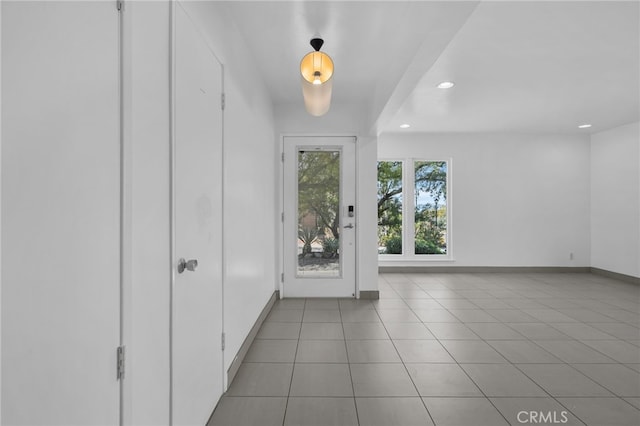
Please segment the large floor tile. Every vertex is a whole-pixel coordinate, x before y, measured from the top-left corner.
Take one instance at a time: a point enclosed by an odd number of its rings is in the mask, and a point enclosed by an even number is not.
[[[558,358],[567,363],[611,363],[615,361],[608,357],[578,341],[566,340],[561,341],[551,340],[540,340],[535,342],[540,346]]]
[[[407,340],[411,339],[420,340],[429,340],[436,339],[423,323],[392,323],[385,323],[385,328],[389,336],[393,339],[400,339]]]
[[[355,395],[357,397],[404,397],[419,396],[403,364],[351,364],[351,372]]]
[[[288,298],[276,300],[272,309],[275,310],[284,309],[303,310],[305,306],[306,299],[302,298]]]
[[[405,304],[415,311],[416,310],[443,309],[443,306],[439,304],[436,300],[432,299],[408,299],[403,301]]]
[[[539,323],[509,323],[508,326],[529,339],[534,340],[561,340],[566,339],[569,337],[558,330],[547,324]]]
[[[354,400],[353,398],[330,398],[326,397],[316,398],[291,397],[288,402],[284,426],[358,426],[358,422]]]
[[[499,322],[499,320],[494,317],[484,310],[480,309],[449,309],[449,311],[461,321],[465,323],[479,323],[486,322],[490,323],[495,322]]]
[[[509,396],[510,397],[527,397],[548,396],[548,394],[542,389],[511,364],[465,364],[461,366],[486,396],[495,397]]]
[[[618,396],[625,397],[640,397],[640,373],[620,364],[577,364],[573,366],[585,375],[609,390]]]
[[[417,397],[413,398],[356,398],[356,402],[360,424],[360,426],[388,426],[392,425],[403,426],[432,426],[433,423],[421,399]]]
[[[344,340],[343,326],[339,323],[303,323],[301,328],[300,337],[301,340]]]
[[[530,323],[541,322],[536,318],[531,316],[523,312],[519,309],[489,309],[485,311],[493,317],[504,323]]]
[[[478,388],[462,369],[458,364],[407,364],[407,369],[418,391],[421,396],[438,397],[456,397],[483,396]]]
[[[293,369],[293,364],[253,363],[242,364],[226,394],[230,396],[288,396]]]
[[[470,298],[469,300],[478,307],[482,309],[511,309],[514,308],[501,300],[496,298]]]
[[[427,407],[437,426],[499,426],[508,424],[500,413],[491,403],[487,398],[423,398]]]
[[[505,363],[508,361],[494,349],[484,341],[478,340],[444,340],[440,342],[453,358],[459,363]]]
[[[426,290],[429,295],[435,299],[453,299],[460,298],[461,296],[457,293],[456,292],[449,289],[444,289],[446,290]]]
[[[348,357],[350,363],[400,363],[401,360],[391,340],[350,340],[346,342]]]
[[[338,299],[328,298],[329,299],[321,298],[313,298],[311,299],[307,299],[305,306],[305,310],[339,310],[339,304]]]
[[[340,310],[353,310],[370,309],[374,309],[374,305],[371,300],[359,299],[339,299],[339,306]]]
[[[301,309],[275,309],[270,312],[266,319],[266,322],[302,322],[303,312],[305,312]]]
[[[425,309],[413,309],[414,312],[422,322],[427,323],[452,322],[456,323],[461,321],[458,318],[445,309],[433,309],[427,308]]]
[[[611,318],[607,316],[589,309],[581,308],[562,308],[557,310],[558,311],[578,321],[586,323],[599,322],[610,322]]]
[[[430,295],[424,291],[420,289],[397,289],[396,291],[404,300],[419,299],[431,299]]]
[[[379,299],[373,301],[372,304],[373,307],[378,310],[402,309],[407,309],[410,307],[405,300],[401,299]]]
[[[616,361],[622,363],[640,363],[640,347],[634,345],[625,341],[619,340],[586,340],[582,342],[595,350],[602,353]]]
[[[294,369],[290,395],[292,396],[319,397],[344,397],[353,396],[353,390],[350,377],[348,364],[296,364]]]
[[[609,320],[601,322],[610,322],[613,320],[618,321],[632,325],[636,326],[640,326],[640,313],[628,311],[620,309],[599,309],[598,312],[608,317]]]
[[[640,410],[640,398],[624,398],[625,402],[626,401]]]
[[[330,323],[334,322],[339,323],[341,322],[340,312],[338,309],[332,310],[311,310],[305,308],[303,319],[303,323]]]
[[[504,357],[512,363],[561,363],[562,361],[534,343],[526,340],[498,340],[496,341],[488,341],[488,343]]]
[[[590,323],[590,325],[604,332],[620,339],[637,339],[640,334],[640,327],[632,325],[623,323],[615,323],[609,322],[607,323]]]
[[[249,363],[253,362],[266,363],[270,362],[281,363],[290,363],[294,362],[298,340],[255,340],[246,355],[244,362]]]
[[[583,426],[583,423],[564,407],[552,398],[516,398],[504,397],[502,398],[490,398],[492,402],[507,420],[512,425],[530,424],[535,425],[551,425],[558,424],[568,426]]]
[[[489,340],[522,340],[527,338],[525,337],[513,329],[501,323],[466,323],[466,326],[482,339]]]
[[[611,340],[616,338],[595,328],[583,323],[558,323],[551,325],[564,334],[574,339],[581,340]]]
[[[556,310],[552,309],[524,309],[523,312],[545,323],[571,323],[578,321]]]
[[[460,323],[426,323],[427,327],[436,338],[442,340],[449,340],[453,339],[460,340],[478,340],[481,338],[469,328],[466,324]]]
[[[528,298],[504,298],[503,301],[511,306],[511,307],[519,309],[544,309],[548,307],[541,302]]]
[[[435,363],[439,362],[446,363],[450,363],[455,362],[439,341],[433,340],[394,340],[395,346],[403,362],[408,363]]]
[[[259,331],[255,339],[292,339],[296,340],[299,338],[301,325],[300,323],[290,323],[268,322],[264,322]]]
[[[342,312],[342,322],[345,323],[372,322],[381,322],[380,318],[376,310],[346,310]]]
[[[343,326],[346,340],[386,340],[391,339],[382,323],[373,323],[375,322],[368,323],[364,322],[360,323],[353,322],[355,323],[343,323]]]
[[[287,402],[287,398],[281,397],[235,397],[225,396],[219,402],[214,413],[207,426],[281,426],[283,422]]]
[[[412,323],[410,322],[419,323],[420,319],[413,313],[413,311],[407,308],[408,309],[392,309],[386,310],[378,309],[378,314],[381,319],[384,323]]]
[[[478,306],[466,299],[439,299],[439,303],[446,309],[473,309],[477,310]]]
[[[635,426],[640,425],[640,411],[622,399],[616,398],[561,398],[557,400],[566,407],[580,419],[589,426]]]
[[[519,369],[551,395],[555,397],[611,396],[613,395],[609,391],[570,366],[565,364],[523,364],[517,366]]]
[[[302,340],[299,342],[295,361],[297,363],[347,363],[348,361],[345,346],[345,342],[340,340]]]

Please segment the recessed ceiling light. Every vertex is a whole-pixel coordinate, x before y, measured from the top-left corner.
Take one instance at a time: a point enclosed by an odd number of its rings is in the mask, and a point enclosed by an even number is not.
[[[579,125],[578,128],[583,129],[592,127],[592,125],[590,124],[581,124],[583,125]]]
[[[444,89],[448,89],[454,87],[455,83],[450,81],[443,81],[436,86],[439,88]]]
[[[405,129],[411,127],[410,124],[404,123],[406,124],[401,124],[399,127],[403,129]]]

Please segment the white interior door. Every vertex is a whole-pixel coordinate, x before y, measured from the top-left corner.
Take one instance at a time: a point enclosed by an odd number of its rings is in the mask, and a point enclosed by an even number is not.
[[[2,368],[2,425],[115,425],[119,423],[119,387],[116,374],[116,349],[119,344],[120,282],[120,185],[118,12],[114,2],[2,2],[2,7]]]
[[[175,8],[175,73],[174,122],[175,126],[174,159],[174,284],[172,294],[172,419],[174,425],[205,425],[223,391],[222,312],[222,117],[221,103],[222,83],[222,67],[178,2]],[[184,270],[179,261],[180,257],[185,260]]]
[[[357,212],[355,184],[356,180],[356,137],[284,137],[284,272],[283,297],[355,297]]]

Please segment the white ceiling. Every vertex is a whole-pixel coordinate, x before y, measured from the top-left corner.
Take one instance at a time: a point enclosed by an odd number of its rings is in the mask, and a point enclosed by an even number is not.
[[[312,50],[308,43],[311,38],[318,35],[326,40],[322,49],[333,58],[335,65],[332,103],[356,104],[366,110],[374,132],[594,132],[637,120],[640,114],[640,31],[638,2],[548,1],[526,2],[522,1],[476,2],[444,1],[253,1],[229,2],[226,6],[260,65],[260,72],[268,85],[274,104],[302,103],[298,65],[304,54]],[[453,79],[457,85],[450,90],[436,89],[437,82]],[[594,124],[591,129],[579,130],[577,126],[584,123]],[[398,127],[404,122],[412,125],[404,131]]]

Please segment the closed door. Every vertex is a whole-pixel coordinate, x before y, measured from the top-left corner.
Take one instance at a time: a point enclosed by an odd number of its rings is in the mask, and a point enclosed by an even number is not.
[[[172,425],[205,425],[223,391],[222,312],[222,115],[221,103],[222,83],[222,67],[206,44],[178,2],[174,10],[175,27],[174,84],[174,148],[173,152],[174,276],[172,295]]]
[[[284,137],[284,237],[284,266],[283,297],[355,297],[355,291],[357,213],[355,184],[356,168],[356,137]]]
[[[120,182],[118,13],[115,2],[2,2],[2,386],[2,425],[115,425],[119,423],[119,386],[116,371],[116,350],[120,341]]]

